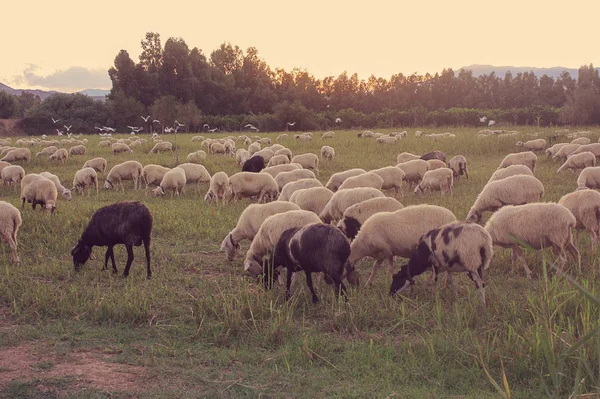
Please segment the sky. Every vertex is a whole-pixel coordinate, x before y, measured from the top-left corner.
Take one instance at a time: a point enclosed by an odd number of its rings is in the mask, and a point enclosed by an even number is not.
[[[105,0],[101,1],[59,0],[31,0],[27,2],[3,1],[0,28],[2,55],[0,59],[0,82],[15,88],[34,88],[72,92],[87,88],[111,89],[107,71],[119,51],[125,48],[136,63],[141,49],[140,42],[148,31],[160,33],[163,45],[169,37],[183,38],[190,48],[199,47],[207,57],[225,41],[244,49],[253,45],[271,68],[303,68],[318,78],[356,72],[362,80],[372,75],[388,79],[395,73],[432,73],[473,64],[577,68],[585,63],[600,66],[600,53],[597,42],[597,17],[600,13],[600,0],[581,0],[571,3],[543,0],[507,0],[492,2],[476,0],[380,1],[305,0],[296,2],[282,0],[170,1]]]

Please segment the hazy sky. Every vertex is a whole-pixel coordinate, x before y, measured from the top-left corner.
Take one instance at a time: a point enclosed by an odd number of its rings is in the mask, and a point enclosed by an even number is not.
[[[476,0],[385,1],[375,0],[357,2],[330,0],[305,0],[297,2],[278,0],[180,1],[128,1],[34,0],[29,2],[2,1],[0,81],[14,88],[36,88],[72,91],[88,88],[111,88],[107,72],[119,50],[126,49],[136,63],[140,52],[140,42],[148,31],[159,32],[163,45],[168,37],[182,37],[190,48],[199,47],[207,56],[224,41],[243,48],[255,46],[261,57],[273,68],[305,68],[317,77],[357,72],[361,79],[372,75],[388,78],[395,73],[434,73],[448,67],[457,68],[472,64],[482,64],[546,67],[559,66],[574,68],[591,63],[600,66],[597,21],[600,10],[600,0],[564,2],[541,0],[507,0],[491,2]]]

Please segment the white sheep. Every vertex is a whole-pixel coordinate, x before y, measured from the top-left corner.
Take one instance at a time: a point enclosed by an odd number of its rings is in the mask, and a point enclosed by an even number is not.
[[[107,164],[106,158],[98,157],[92,159],[85,162],[82,168],[90,167],[96,170],[96,172],[102,173],[106,170]]]
[[[27,202],[32,203],[32,208],[35,209],[36,205],[39,204],[48,211],[52,213],[56,210],[57,192],[56,186],[51,180],[39,175],[36,176],[39,176],[26,184],[22,184],[20,197],[22,202],[22,207]]]
[[[259,156],[263,157],[265,163],[268,163],[273,156],[274,156],[274,152],[271,150],[267,148],[264,148],[264,149],[257,151],[251,155],[254,156]]]
[[[244,263],[244,269],[254,277],[258,276],[263,270],[263,257],[274,250],[283,232],[292,228],[299,228],[311,224],[321,222],[318,217],[313,212],[302,210],[293,210],[267,217],[261,225],[248,250],[246,256]]]
[[[224,172],[221,171],[216,173],[210,178],[210,182],[209,189],[207,193],[204,198],[205,201],[212,202],[213,200],[218,204],[219,199],[221,199],[223,207],[225,205],[225,201],[229,192],[230,188],[230,180],[228,175]]]
[[[553,160],[559,160],[563,161],[572,153],[582,146],[579,144],[566,144],[568,145],[561,146],[552,157]]]
[[[152,164],[147,164],[142,169],[141,179],[145,184],[145,188],[148,189],[152,185],[159,186],[164,176],[172,168],[165,167],[160,165]]]
[[[275,153],[278,151],[287,148],[282,145],[277,143],[272,145],[268,147],[265,147],[269,149],[272,151],[277,155],[280,155]],[[289,156],[290,160],[291,160],[291,155],[290,158]]]
[[[495,211],[506,205],[520,205],[539,201],[544,196],[544,187],[541,181],[533,176],[523,175],[514,175],[503,179],[489,182],[484,187],[477,197],[473,205],[467,214],[466,221],[480,223],[484,212],[489,211]]]
[[[293,193],[289,199],[289,202],[293,203],[299,206],[301,209],[313,212],[319,216],[332,197],[334,193],[330,190],[324,187],[313,187],[311,188],[299,189]]]
[[[589,138],[585,137],[580,137],[571,141],[571,144],[576,144],[585,145],[590,144],[591,140]]]
[[[1,160],[7,162],[26,161],[26,163],[29,163],[31,158],[31,151],[27,148],[17,148],[8,151]]]
[[[322,146],[320,151],[322,159],[330,160],[330,161],[334,159],[335,155],[335,150],[333,147],[329,146]]]
[[[236,161],[239,165],[243,165],[250,157],[250,155],[248,151],[245,149],[241,148],[236,151]]]
[[[399,168],[392,166],[381,168],[370,171],[370,173],[374,173],[378,175],[383,179],[381,190],[394,189],[394,197],[398,198],[399,194],[402,194],[402,181],[404,180],[405,174],[403,170]]]
[[[576,230],[585,230],[589,233],[593,252],[595,246],[598,242],[600,237],[600,192],[593,190],[587,189],[570,193],[563,196],[558,203],[569,209],[576,219],[577,223],[575,227]]]
[[[36,157],[43,155],[49,156],[51,155],[59,149],[55,146],[49,146],[44,148],[40,151],[41,152],[36,153]]]
[[[445,192],[449,192],[452,197],[453,193],[453,176],[454,172],[450,168],[442,168],[426,171],[421,181],[414,189],[414,194],[422,193],[422,194],[429,190],[429,192],[440,190],[442,196]]]
[[[83,145],[78,145],[71,147],[69,150],[69,154],[70,156],[85,155],[86,151],[86,147]]]
[[[20,259],[18,255],[18,250],[17,233],[19,228],[22,224],[22,220],[20,211],[16,207],[9,203],[4,201],[0,201],[0,238],[10,246],[13,263],[19,263]]]
[[[25,171],[21,166],[17,165],[9,165],[5,167],[0,171],[0,176],[3,180],[3,185],[9,185],[13,183],[19,184],[25,175]]]
[[[577,184],[579,188],[586,187],[590,189],[600,189],[600,166],[596,167],[588,167],[582,170],[579,175],[577,180]]]
[[[290,162],[289,158],[285,155],[281,154],[282,155],[277,155],[270,158],[267,167],[285,164],[289,164]],[[260,150],[263,151],[265,150]]]
[[[290,163],[289,164],[285,164],[268,167],[267,167],[260,171],[260,173],[265,173],[271,175],[274,179],[279,173],[302,169],[302,166],[298,164],[294,164]]]
[[[186,158],[186,162],[189,163],[204,163],[206,158],[206,154],[204,150],[199,150],[188,154]]]
[[[528,152],[513,153],[506,155],[497,169],[501,169],[513,165],[520,164],[528,166],[532,172],[535,172],[535,168],[537,157],[532,151],[526,151]]]
[[[236,226],[223,240],[220,247],[220,251],[225,251],[227,260],[233,260],[240,242],[246,239],[252,241],[257,233],[264,220],[270,216],[276,214],[284,213],[293,210],[301,210],[296,204],[285,201],[274,201],[266,204],[251,204],[243,211],[238,220]]]
[[[271,139],[269,138],[262,138],[258,141],[262,144],[269,145],[271,145]]]
[[[458,181],[463,174],[465,175],[467,180],[469,179],[468,175],[467,162],[467,158],[462,155],[456,155],[448,161],[448,166],[453,172],[454,180]]]
[[[276,199],[279,192],[279,188],[274,178],[270,175],[266,173],[239,172],[229,177],[230,195],[230,201],[232,197],[236,201],[241,198],[246,197],[258,196],[258,202],[268,202]]]
[[[211,180],[211,176],[205,166],[197,164],[191,163],[183,163],[177,166],[185,171],[186,177],[186,184],[192,184],[196,183],[197,192],[200,192],[200,183],[209,183]]]
[[[58,192],[62,195],[64,199],[70,201],[72,200],[72,196],[71,191],[62,185],[59,178],[55,175],[51,173],[46,171],[39,174],[42,176],[49,179],[54,183],[56,187]]]
[[[255,142],[251,144],[250,144],[248,148],[248,151],[251,157],[255,152],[261,151],[260,150],[261,148],[261,144],[259,142]]]
[[[225,145],[215,141],[213,141],[210,145],[210,152],[212,155],[223,154],[221,155],[226,155],[226,152]]]
[[[398,142],[399,141],[397,137],[386,136],[382,136],[377,138],[376,137],[376,142],[382,144],[394,144]]]
[[[305,169],[309,169],[314,171],[318,175],[319,171],[318,170],[318,156],[312,153],[301,154],[297,155],[292,158],[291,163],[296,163],[301,165]]]
[[[275,179],[279,189],[280,190],[288,183],[302,179],[312,178],[315,179],[316,177],[314,173],[310,170],[306,169],[298,169],[287,172],[278,173]]]
[[[123,192],[124,191],[123,180],[133,180],[134,184],[134,190],[138,191],[138,186],[141,181],[142,173],[143,169],[142,164],[136,161],[126,161],[112,167],[106,178],[104,188],[109,189],[113,188],[115,184],[119,184]]]
[[[103,140],[99,142],[98,147],[111,147],[112,143],[110,140]]]
[[[572,170],[573,174],[577,169],[583,169],[587,167],[592,167],[596,166],[596,156],[591,152],[587,151],[579,153],[575,154],[571,154],[563,164],[556,172],[559,173],[568,169]]]
[[[322,140],[326,138],[335,138],[335,132],[333,131],[327,131],[329,132],[325,132],[321,137],[321,141]]]
[[[92,190],[95,185],[98,196],[98,179],[96,170],[88,167],[89,168],[83,168],[75,173],[72,190],[78,192],[83,195],[86,187],[89,187],[88,196],[90,196]]]
[[[150,153],[170,152],[173,151],[173,147],[172,143],[164,141],[165,142],[162,142],[156,143],[150,151]]]
[[[525,142],[519,141],[516,144],[517,147],[520,147],[527,151],[541,151],[545,149],[546,147],[546,140],[544,139],[536,139],[534,140],[530,140]]]
[[[418,184],[421,180],[430,167],[429,163],[425,160],[417,159],[398,164],[395,166],[404,171],[405,175],[404,180],[408,182],[410,188],[414,182],[414,184]]]
[[[376,173],[368,172],[367,173],[361,174],[357,176],[351,177],[345,180],[340,186],[338,190],[348,189],[360,187],[371,187],[380,190],[382,189],[384,179]]]
[[[61,161],[62,164],[66,164],[66,162],[68,158],[68,152],[65,148],[60,148],[51,155],[49,157],[50,160],[56,160]]]
[[[206,139],[205,138],[205,137],[200,135],[199,135],[192,137],[190,140],[190,142],[201,142]]]
[[[550,147],[545,150],[545,154],[546,153],[548,159],[554,156],[558,150],[563,147],[569,144],[570,143],[557,143]]]
[[[349,207],[344,211],[342,219],[341,218],[337,225],[339,229],[351,240],[355,238],[363,223],[371,216],[376,213],[383,212],[394,212],[405,207],[397,200],[389,197],[376,197],[353,205]]]
[[[525,205],[511,206],[506,206],[494,213],[484,228],[490,233],[494,245],[512,249],[512,257],[513,269],[516,261],[521,261],[528,278],[531,278],[532,273],[524,259],[520,244],[538,250],[542,248],[552,248],[554,253],[559,256],[558,273],[561,273],[566,262],[565,249],[569,251],[578,264],[581,272],[581,262],[579,252],[572,242],[572,229],[578,224],[575,217],[565,206],[554,203],[530,203]]]
[[[133,153],[133,150],[127,145],[123,143],[114,143],[110,146],[113,152],[113,154],[128,153]]]
[[[0,175],[2,171],[5,167],[12,165],[8,162],[4,161],[0,161]]]
[[[421,156],[406,152],[402,152],[404,153],[399,154],[396,159],[397,164],[399,164],[413,160],[418,159],[420,159],[420,157]]]
[[[357,203],[359,203],[372,198],[384,197],[384,195],[381,191],[374,188],[366,187],[338,190],[331,198],[323,210],[319,215],[322,220],[326,223],[330,223],[332,220],[337,221],[342,218],[345,210],[349,207]]]
[[[354,169],[350,169],[342,172],[334,173],[330,178],[326,184],[325,187],[329,189],[335,193],[347,178],[360,175],[366,173],[365,169],[355,168]]]
[[[355,266],[357,262],[367,256],[375,259],[371,273],[365,285],[371,285],[377,270],[384,261],[388,262],[390,273],[393,269],[393,256],[408,258],[413,254],[422,235],[431,230],[452,222],[456,221],[456,217],[448,209],[432,205],[422,204],[404,208],[394,212],[382,212],[376,213],[366,220],[351,245],[351,252],[348,262],[351,266]]]
[[[235,156],[236,149],[235,142],[231,139],[226,139],[224,143],[225,149],[225,155],[234,156]]]
[[[279,197],[279,201],[289,201],[293,193],[298,190],[315,187],[323,187],[322,183],[318,180],[314,178],[304,178],[306,179],[301,179],[285,184],[281,190]]]
[[[185,170],[179,167],[176,167],[166,172],[159,186],[152,191],[154,196],[164,195],[168,191],[172,191],[171,196],[175,196],[180,197],[180,195],[184,193],[186,182],[186,175]]]
[[[576,155],[576,154],[588,151],[594,154],[595,157],[600,157],[600,143],[594,143],[590,144],[586,144],[582,145],[568,155],[571,156]]]
[[[429,171],[430,171],[442,168],[446,168],[447,166],[445,162],[441,160],[437,159],[428,159],[430,160],[426,160],[429,165]]]
[[[505,168],[496,170],[490,178],[488,182],[499,180],[503,179],[507,177],[521,174],[526,175],[533,176],[533,172],[527,166],[523,165],[512,165]]]
[[[280,148],[282,149],[277,149],[274,154],[275,156],[279,155],[283,155],[287,156],[291,163],[291,160],[293,156],[291,150],[287,148]]]

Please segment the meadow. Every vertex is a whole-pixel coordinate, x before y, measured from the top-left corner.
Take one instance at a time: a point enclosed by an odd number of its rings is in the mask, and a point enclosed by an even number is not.
[[[598,262],[587,234],[580,234],[577,243],[582,255],[583,275],[576,275],[572,264],[565,275],[557,277],[552,266],[556,257],[549,251],[524,251],[535,277],[528,281],[522,268],[512,270],[510,251],[498,248],[485,276],[487,306],[483,306],[473,283],[464,275],[456,275],[457,295],[445,288],[443,275],[435,291],[425,286],[426,275],[417,278],[413,291],[402,298],[389,298],[390,274],[379,273],[372,287],[349,290],[349,301],[337,300],[331,287],[321,283],[316,287],[322,302],[314,306],[303,280],[294,286],[294,296],[286,303],[283,286],[268,292],[244,274],[242,263],[249,242],[244,242],[234,262],[227,262],[218,247],[248,203],[246,199],[222,208],[203,202],[207,184],[199,191],[189,186],[181,199],[155,198],[127,183],[125,192],[102,189],[104,176],[100,175],[100,195],[74,196],[70,203],[60,198],[54,216],[25,206],[18,238],[22,265],[11,264],[8,246],[0,243],[0,397],[150,398],[199,397],[421,398],[580,397],[600,393],[600,337],[593,333],[599,327]],[[505,154],[516,151],[515,142],[539,132],[540,137],[554,136],[554,128],[516,127],[521,136],[476,139],[477,128],[423,129],[426,133],[452,132],[456,138],[435,140],[414,137],[414,129],[396,145],[380,145],[373,139],[357,139],[357,131],[337,131],[335,139],[321,141],[318,131],[311,142],[281,141],[296,154],[315,152],[325,143],[336,148],[336,158],[330,162],[320,161],[320,179],[324,184],[333,173],[355,167],[372,169],[395,164],[396,155],[404,151],[422,154],[438,148],[450,157],[462,153],[468,160],[469,178],[455,182],[453,198],[435,193],[418,197],[406,188],[400,201],[405,205],[425,203],[447,207],[461,220]],[[141,200],[151,209],[154,220],[152,243],[153,278],[147,281],[142,248],[134,248],[136,257],[127,280],[121,276],[127,255],[123,246],[114,248],[119,274],[101,271],[104,249],[94,248],[97,259],[89,261],[79,273],[74,272],[70,252],[96,208],[122,200]],[[109,167],[128,159],[174,167],[177,154],[148,154],[151,144],[126,155],[113,155],[108,148],[98,148],[99,136],[90,136],[85,157],[71,157],[64,166],[40,157],[23,166],[27,172],[52,171],[70,188],[74,174],[88,158],[106,157]],[[545,184],[545,201],[556,201],[576,188],[577,173],[556,174],[559,165],[539,154],[535,175]],[[240,170],[234,159],[208,155],[205,165],[211,174],[223,170],[230,175]],[[180,133],[177,137],[179,163],[201,144],[189,142],[192,135]],[[0,197],[21,209],[18,188],[0,186]],[[373,260],[359,263],[361,282],[366,281]],[[278,133],[258,133],[275,141]],[[599,132],[593,128],[592,142],[598,140]],[[174,143],[173,134],[161,137]]]

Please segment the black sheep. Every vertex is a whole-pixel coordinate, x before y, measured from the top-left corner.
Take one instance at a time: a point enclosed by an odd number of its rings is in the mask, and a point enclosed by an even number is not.
[[[437,159],[446,162],[446,157],[444,153],[438,150],[437,150],[430,152],[422,156],[421,157],[422,160],[426,160]]]
[[[243,173],[244,172],[252,172],[257,173],[264,169],[265,167],[265,162],[263,157],[259,155],[254,155],[245,162],[242,168]]]
[[[123,276],[127,278],[132,263],[134,259],[133,246],[140,246],[144,244],[147,263],[147,278],[151,279],[150,256],[150,246],[152,226],[152,215],[149,209],[142,203],[136,201],[118,202],[101,208],[95,212],[78,242],[71,252],[73,260],[75,271],[79,271],[91,255],[93,246],[107,246],[103,270],[106,270],[109,258],[112,262],[113,272],[117,273],[113,250],[114,245],[123,244],[127,247],[128,258]]]

